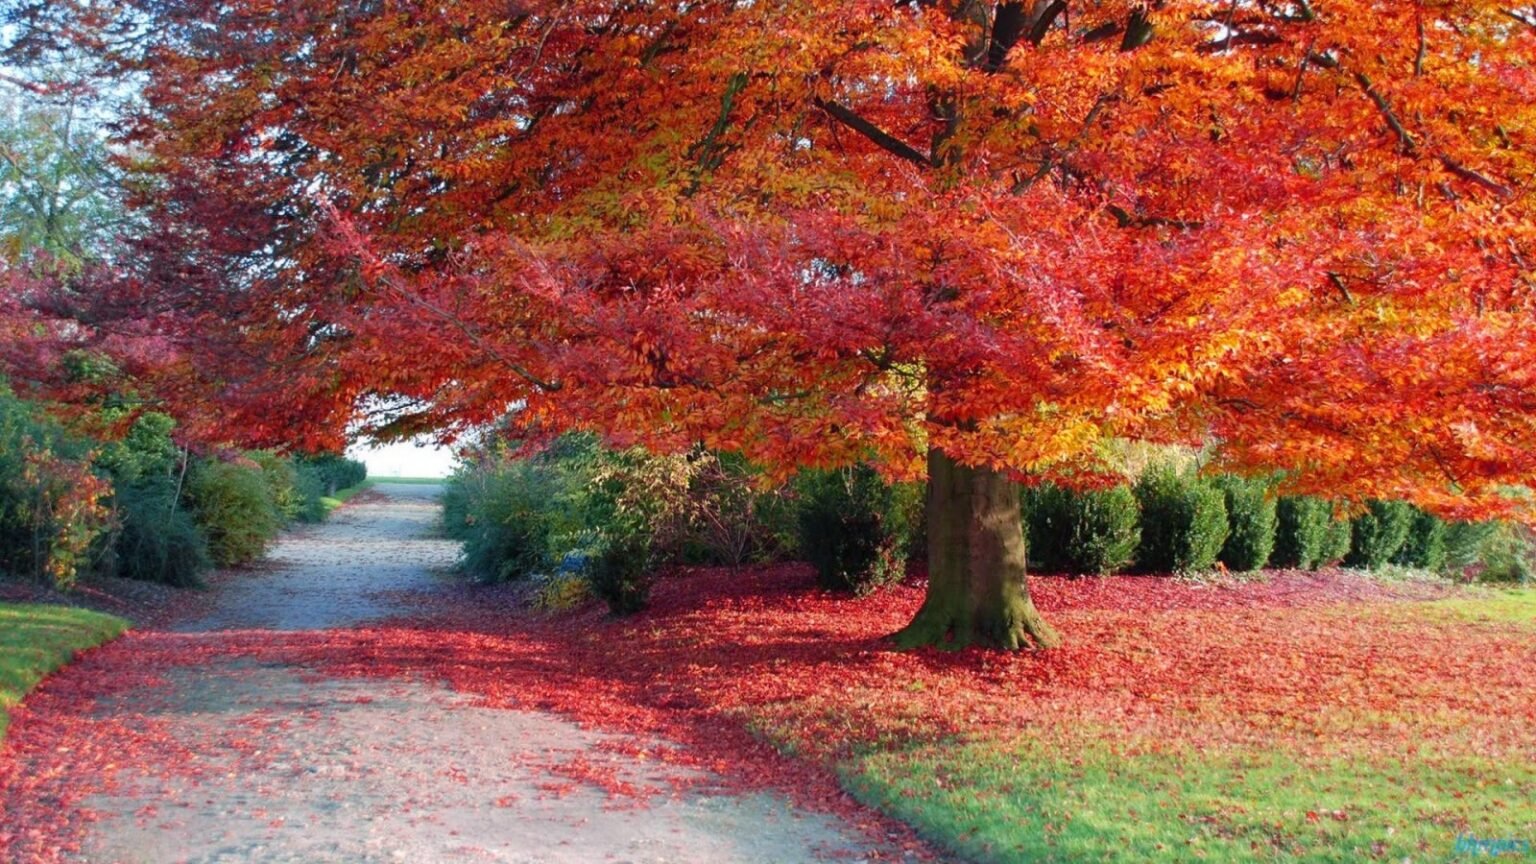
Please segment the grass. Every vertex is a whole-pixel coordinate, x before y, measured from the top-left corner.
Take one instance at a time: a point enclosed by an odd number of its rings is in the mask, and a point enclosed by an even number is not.
[[[49,674],[67,664],[79,652],[118,637],[129,625],[124,619],[87,610],[53,605],[0,604],[0,737],[4,736],[9,721],[8,714],[35,685]]]
[[[979,862],[1043,862],[1205,860],[1222,862],[1469,861],[1478,856],[1457,851],[1458,836],[1518,841],[1536,839],[1536,812],[1527,806],[1536,794],[1536,765],[1521,760],[1499,765],[1485,760],[1402,754],[1411,758],[1298,759],[1284,752],[1259,750],[1118,752],[1105,742],[1061,749],[1023,736],[1016,741],[923,746],[909,751],[871,755],[856,761],[845,774],[849,787],[865,802],[896,815],[951,849]]]
[[[356,495],[372,486],[376,481],[372,479],[368,479],[359,484],[339,490],[334,495],[321,497],[320,502],[327,517],[334,511]]]
[[[845,784],[861,801],[905,820],[938,844],[976,862],[1180,861],[1251,862],[1422,861],[1449,862],[1486,860],[1471,837],[1503,845],[1499,860],[1536,862],[1536,762],[1471,734],[1464,742],[1450,737],[1427,747],[1413,732],[1370,743],[1346,734],[1301,746],[1281,735],[1267,741],[1173,740],[1087,719],[1067,726],[1027,726],[1010,732],[870,747],[845,759],[840,768]],[[1483,594],[1423,602],[1373,605],[1367,613],[1391,627],[1432,627],[1476,639],[1478,633],[1536,631],[1536,589],[1493,589]],[[1392,719],[1392,711],[1373,718],[1368,694],[1349,712],[1359,726]],[[1463,684],[1468,694],[1489,685],[1471,675]],[[1362,608],[1347,604],[1338,609],[1358,615]],[[1248,719],[1231,713],[1228,720],[1239,725]]]

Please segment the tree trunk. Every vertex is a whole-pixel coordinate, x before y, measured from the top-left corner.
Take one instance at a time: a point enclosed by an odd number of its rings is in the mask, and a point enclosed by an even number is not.
[[[935,447],[928,454],[929,484],[927,507],[929,581],[925,601],[910,624],[892,636],[900,647],[931,645],[955,649],[976,645],[1014,650],[1023,647],[1051,648],[1060,644],[1060,636],[1039,614],[1030,598],[1025,577],[1025,552],[1018,485],[999,471],[962,465]]]

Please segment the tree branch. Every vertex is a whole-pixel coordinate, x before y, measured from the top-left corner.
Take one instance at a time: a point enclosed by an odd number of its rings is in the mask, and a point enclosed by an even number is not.
[[[933,167],[929,157],[865,119],[846,106],[817,97],[813,101],[815,105],[849,128],[857,132],[881,148],[898,157],[925,168]]]

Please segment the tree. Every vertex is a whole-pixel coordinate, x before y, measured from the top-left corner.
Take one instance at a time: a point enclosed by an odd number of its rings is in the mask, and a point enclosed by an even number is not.
[[[1286,468],[1290,493],[1347,485],[1356,497],[1406,496],[1436,510],[1495,508],[1499,483],[1531,476],[1536,442],[1532,290],[1536,12],[1479,0],[1389,5],[1356,0],[983,3],[975,0],[634,3],[479,0],[433,6],[405,0],[121,4],[118,16],[81,1],[23,5],[15,19],[34,44],[64,36],[146,82],[126,138],[148,161],[137,204],[153,225],[113,295],[182,310],[180,340],[199,360],[174,388],[255,445],[306,428],[320,442],[360,419],[384,435],[481,425],[513,408],[525,433],[596,428],[615,441],[679,450],[699,441],[781,467],[874,459],[895,476],[929,476],[929,598],[900,638],[906,644],[1055,645],[1027,593],[1015,471],[1071,482],[1109,437],[1215,443],[1218,465]]]

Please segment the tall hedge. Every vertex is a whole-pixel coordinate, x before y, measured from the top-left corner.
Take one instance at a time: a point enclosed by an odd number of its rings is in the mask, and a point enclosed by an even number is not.
[[[1406,541],[1414,519],[1414,508],[1405,502],[1372,500],[1367,503],[1366,511],[1355,517],[1352,524],[1352,542],[1344,563],[1349,566],[1376,569],[1390,563]]]
[[[1073,490],[1049,483],[1024,488],[1023,501],[1028,555],[1037,569],[1053,573],[1087,573],[1105,575],[1121,570],[1132,561],[1141,538],[1140,513],[1135,495],[1128,487],[1120,486],[1105,489]]]
[[[1333,509],[1331,503],[1309,496],[1284,496],[1277,501],[1277,525],[1276,544],[1271,556],[1271,564],[1281,568],[1314,569],[1325,559],[1329,545],[1330,525],[1333,521]]]
[[[1182,573],[1208,570],[1215,564],[1229,533],[1224,493],[1208,480],[1164,468],[1155,468],[1144,473],[1134,488],[1140,506],[1142,523],[1142,540],[1138,556],[1138,567],[1144,571],[1155,573]]]
[[[1278,527],[1277,502],[1269,482],[1263,479],[1228,476],[1219,479],[1216,484],[1223,491],[1228,520],[1228,534],[1218,559],[1230,570],[1243,572],[1261,569],[1268,563],[1275,547]]]
[[[1439,572],[1446,568],[1448,558],[1447,535],[1447,524],[1436,516],[1422,510],[1415,509],[1405,541],[1392,559],[1393,563]]]

